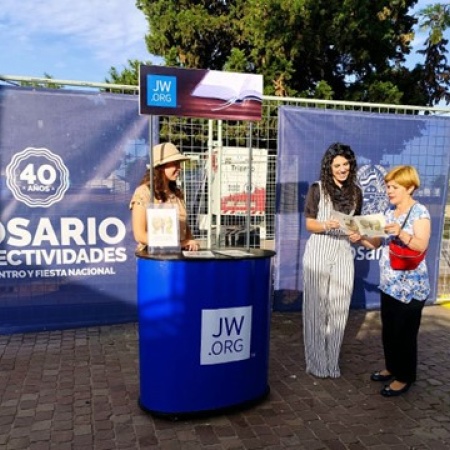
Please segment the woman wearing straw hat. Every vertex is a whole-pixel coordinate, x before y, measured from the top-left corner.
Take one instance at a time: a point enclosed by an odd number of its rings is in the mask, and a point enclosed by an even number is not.
[[[181,169],[181,162],[190,159],[180,153],[176,146],[171,143],[163,143],[154,146],[152,152],[153,157],[154,199],[155,203],[170,203],[175,205],[178,210],[179,218],[180,244],[183,249],[194,251],[199,249],[199,244],[194,240],[187,221],[187,215],[183,192],[177,185],[176,181],[179,176]],[[138,244],[137,251],[144,250],[147,246],[147,207],[151,203],[150,178],[151,171],[148,169],[132,197],[130,204],[130,208],[132,212],[132,228],[134,237]]]

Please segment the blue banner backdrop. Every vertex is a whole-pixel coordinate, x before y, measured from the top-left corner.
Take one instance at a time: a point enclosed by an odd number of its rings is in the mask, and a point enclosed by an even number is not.
[[[125,322],[136,319],[136,291],[135,246],[131,234],[129,204],[132,191],[143,176],[148,158],[149,118],[138,115],[138,97],[67,90],[38,90],[0,86],[0,333],[33,331]]]
[[[412,164],[418,169],[421,179],[421,189],[415,193],[415,198],[428,207],[432,218],[432,236],[427,258],[432,288],[428,303],[436,301],[441,239],[443,232],[444,212],[447,196],[450,141],[450,118],[430,116],[402,116],[387,114],[334,111],[289,107],[282,107],[279,111],[279,132],[277,174],[276,235],[275,292],[274,309],[284,311],[301,309],[303,284],[302,277],[302,260],[305,244],[309,234],[306,230],[303,211],[306,193],[310,184],[319,178],[320,162],[325,151],[331,143],[338,141],[350,145],[356,154],[358,165],[358,178],[364,194],[363,214],[382,212],[389,206],[384,187],[384,175],[393,167],[402,164]],[[379,268],[378,264],[379,250],[368,251],[358,246],[355,250],[355,286],[351,307],[373,309],[379,308]]]

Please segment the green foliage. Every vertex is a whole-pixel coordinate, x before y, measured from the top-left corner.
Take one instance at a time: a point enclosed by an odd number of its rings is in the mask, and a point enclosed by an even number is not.
[[[62,89],[62,85],[55,83],[50,82],[52,81],[31,82],[27,81],[22,81],[21,80],[20,85],[26,87],[40,88],[53,89]],[[48,80],[52,80],[54,77],[46,73],[44,73],[44,77]]]
[[[258,73],[264,75],[264,94],[283,97],[300,96],[332,100],[345,100],[395,104],[432,105],[442,100],[450,101],[450,70],[447,60],[447,41],[443,34],[450,25],[450,4],[436,3],[420,11],[417,18],[407,13],[419,0],[221,0],[136,0],[136,5],[148,20],[150,33],[145,38],[150,53],[162,58],[167,66]],[[419,22],[422,30],[430,32],[423,49],[418,52],[424,56],[424,62],[409,70],[405,65],[405,57],[411,52],[411,43],[414,37],[413,26]],[[139,61],[129,60],[129,66],[120,72],[111,67],[108,83],[137,84]]]
[[[146,37],[149,52],[163,58],[167,65],[179,67],[251,72],[263,74],[265,82],[264,93],[270,95],[289,96],[306,95],[310,97],[343,100],[376,98],[380,101],[408,101],[409,93],[401,90],[400,86],[387,86],[386,79],[395,67],[402,67],[406,55],[410,52],[414,26],[417,20],[407,13],[418,0],[235,0],[231,1],[185,0],[137,0],[136,4],[148,19],[150,32]],[[369,89],[371,84],[376,82],[376,87]]]
[[[422,87],[426,94],[427,104],[432,105],[442,100],[448,105],[450,102],[450,68],[447,57],[448,51],[447,49],[448,41],[444,36],[445,30],[450,27],[450,5],[434,4],[420,11],[421,20],[420,25],[421,29],[429,32],[429,36],[425,42],[425,49],[418,51],[425,56],[425,64],[420,67],[423,77]]]
[[[419,25],[422,30],[430,32],[428,40],[430,45],[437,45],[444,40],[444,31],[450,27],[450,5],[445,5],[437,2],[436,4],[430,5],[420,11],[421,20]]]
[[[227,61],[233,43],[239,39],[239,22],[242,17],[240,10],[245,1],[189,1],[183,0],[159,1],[137,0],[136,5],[144,14],[152,31],[145,39],[150,53],[163,57],[167,65],[195,68],[201,68],[222,69]]]
[[[144,62],[137,60],[128,60],[128,67],[125,67],[120,73],[115,67],[111,67],[109,71],[109,78],[105,78],[105,82],[109,84],[117,84],[135,86],[139,86],[139,68],[141,64],[149,65],[153,64],[150,61]],[[115,90],[111,89],[107,89],[106,92],[114,92]]]
[[[137,60],[128,60],[129,66],[124,68],[120,73],[115,67],[111,67],[109,71],[109,78],[105,78],[106,83],[114,84],[135,85],[139,85],[139,67],[141,62]]]
[[[377,80],[368,87],[368,97],[370,102],[377,103],[400,104],[402,98],[402,94],[397,86],[393,82],[389,81],[379,81]]]
[[[334,93],[331,87],[325,80],[320,80],[316,87],[314,98],[326,100],[330,100],[333,99],[333,95]]]

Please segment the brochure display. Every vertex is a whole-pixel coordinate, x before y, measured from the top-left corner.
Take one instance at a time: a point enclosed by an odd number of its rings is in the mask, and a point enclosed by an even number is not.
[[[149,207],[147,214],[149,251],[137,253],[137,282],[140,371],[140,405],[142,409],[156,415],[177,418],[181,416],[207,414],[251,405],[263,399],[269,393],[268,372],[271,301],[271,259],[275,252],[257,249],[228,252],[203,249],[198,252],[184,251],[174,246],[179,240],[178,220],[171,211]],[[140,114],[232,120],[259,121],[262,114],[263,77],[259,75],[217,71],[141,65],[139,74],[140,86]],[[250,193],[241,197],[228,199],[238,204],[242,213],[247,212],[248,231],[250,222]],[[252,186],[251,172],[252,150],[249,138],[248,155],[247,185]],[[150,167],[153,153],[149,151]]]
[[[147,223],[149,224],[147,232],[148,248],[149,253],[161,253],[180,252],[180,246],[179,235],[180,237],[179,227],[178,212],[175,206],[170,204],[151,204],[147,209]]]
[[[269,392],[268,375],[271,304],[271,258],[276,254],[270,250],[247,250],[230,254],[217,251],[203,251],[195,258],[183,254],[153,255],[146,252],[137,253],[137,280],[140,370],[140,408],[157,416],[176,418],[224,412],[231,409],[248,407],[264,399]]]

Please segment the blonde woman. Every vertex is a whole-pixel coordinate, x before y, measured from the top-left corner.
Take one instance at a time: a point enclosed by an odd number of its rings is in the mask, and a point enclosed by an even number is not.
[[[430,286],[426,262],[424,259],[414,270],[396,270],[391,267],[389,252],[389,242],[394,239],[402,245],[423,253],[428,248],[431,231],[430,214],[426,207],[415,200],[412,195],[420,187],[420,180],[416,169],[408,165],[402,165],[391,170],[385,177],[386,188],[391,206],[385,214],[386,222],[385,230],[389,235],[388,239],[361,237],[361,244],[370,249],[383,246],[380,259],[380,275],[382,338],[384,351],[385,367],[371,374],[371,381],[389,382],[380,392],[385,397],[398,396],[407,392],[416,379],[417,365],[417,339],[423,307],[430,292]]]

